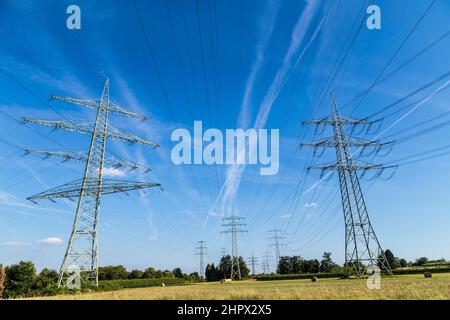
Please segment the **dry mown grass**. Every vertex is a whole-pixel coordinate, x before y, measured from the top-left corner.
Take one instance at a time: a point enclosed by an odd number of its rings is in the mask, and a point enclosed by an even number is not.
[[[261,281],[245,281],[222,284],[216,283],[204,283],[185,286],[176,286],[162,288],[158,287],[133,289],[110,292],[51,297],[46,299],[66,299],[97,300],[108,299],[127,300],[131,299],[140,300],[148,300],[155,299],[166,300],[178,299],[182,300],[197,299],[203,300],[224,299],[238,300],[243,299],[450,299],[450,274],[435,275],[432,279],[425,279],[421,276],[399,276],[392,278],[383,278],[381,290],[367,290],[365,280],[348,280],[324,279],[314,283],[307,280]]]

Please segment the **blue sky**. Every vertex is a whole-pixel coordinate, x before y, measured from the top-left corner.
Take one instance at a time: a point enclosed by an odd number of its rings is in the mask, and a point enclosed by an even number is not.
[[[331,85],[327,87],[324,82],[336,69],[361,21],[365,1],[298,1],[290,0],[226,1],[198,0],[181,0],[136,1],[157,65],[153,63],[132,1],[4,1],[0,2],[0,67],[17,82],[0,73],[1,142],[0,163],[0,262],[7,264],[30,259],[40,267],[59,268],[73,221],[74,204],[68,201],[29,203],[26,197],[80,178],[84,170],[79,163],[45,161],[33,156],[24,157],[18,148],[87,150],[88,137],[43,127],[19,125],[5,113],[17,119],[24,117],[55,120],[62,118],[55,110],[72,120],[94,119],[92,110],[52,101],[53,110],[41,102],[51,94],[88,98],[99,98],[104,80],[99,72],[103,72],[111,79],[111,99],[123,107],[152,116],[145,124],[113,115],[110,124],[159,143],[161,147],[155,150],[120,142],[107,142],[110,150],[123,158],[143,162],[153,169],[149,174],[120,172],[114,178],[160,182],[165,191],[150,190],[145,194],[116,195],[103,197],[100,218],[100,264],[123,264],[129,268],[155,267],[169,269],[180,266],[187,271],[197,270],[198,261],[194,255],[195,241],[206,240],[211,261],[217,262],[222,247],[230,248],[230,236],[221,234],[221,217],[232,212],[246,218],[248,234],[239,235],[239,249],[244,258],[274,249],[267,246],[268,230],[276,227],[286,229],[287,246],[282,249],[283,254],[299,254],[306,258],[319,258],[324,251],[331,251],[334,259],[342,264],[344,253],[344,228],[336,175],[321,184],[319,171],[305,174],[304,167],[310,163],[311,150],[297,148],[299,135],[307,141],[315,139],[314,130],[302,128],[300,123],[311,118],[314,109],[318,118],[330,112],[329,92],[334,92],[340,106],[370,87],[431,2],[427,0],[403,1],[375,1],[382,11],[382,30],[369,30],[363,25]],[[392,180],[362,181],[369,213],[382,246],[407,259],[423,256],[449,259],[450,235],[450,203],[446,181],[450,181],[449,155],[399,167]],[[205,127],[222,129],[257,127],[280,130],[280,172],[274,176],[259,176],[259,166],[235,168],[230,166],[186,165],[176,166],[171,161],[171,132],[176,128],[192,129],[194,120],[202,120]],[[355,102],[342,109],[342,113],[359,117],[367,117],[449,71],[450,40],[445,37],[370,91],[357,109]],[[399,110],[385,119],[378,139],[403,137],[402,131],[449,110],[448,76],[378,116],[382,117]],[[450,26],[450,4],[443,0],[438,0],[389,64],[381,78],[388,75],[447,32]],[[448,144],[449,127],[395,145],[389,156],[363,160],[384,163]],[[82,30],[66,29],[66,7],[74,3],[81,7]],[[311,161],[315,164],[332,161],[335,153],[328,151]],[[444,115],[427,127],[446,120]]]

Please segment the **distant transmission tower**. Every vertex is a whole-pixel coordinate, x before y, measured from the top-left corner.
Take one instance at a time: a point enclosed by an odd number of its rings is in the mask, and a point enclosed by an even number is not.
[[[82,283],[98,285],[98,224],[100,203],[102,195],[156,187],[160,187],[160,184],[122,181],[117,180],[103,179],[104,170],[110,168],[118,168],[125,167],[131,170],[140,169],[146,171],[150,170],[142,166],[113,157],[106,156],[106,142],[108,138],[156,147],[160,147],[158,144],[118,130],[108,125],[108,118],[110,113],[136,118],[143,121],[148,119],[144,116],[128,111],[111,102],[109,90],[109,79],[106,79],[101,98],[85,100],[55,96],[50,99],[55,99],[96,110],[96,119],[94,123],[77,123],[66,121],[52,121],[38,120],[25,118],[24,121],[52,127],[56,129],[63,129],[74,132],[89,135],[91,140],[89,149],[87,153],[80,152],[40,151],[26,150],[26,153],[41,155],[46,158],[53,157],[58,157],[64,160],[76,160],[85,162],[85,169],[83,178],[38,194],[28,198],[32,202],[41,199],[48,199],[52,201],[59,198],[78,199],[73,226],[66,251],[60,270],[59,287],[66,287],[71,286],[75,279],[80,279]]]
[[[256,267],[259,263],[258,257],[255,257],[253,253],[252,252],[252,256],[249,258],[248,259],[248,263],[250,263],[252,270],[252,274],[253,276],[256,275]]]
[[[200,270],[199,274],[202,279],[205,277],[204,258],[204,256],[208,254],[207,251],[206,242],[204,241],[198,241],[197,244],[196,251],[195,255],[199,256],[200,262]]]
[[[221,248],[221,256],[222,258],[226,256],[227,254],[227,249],[225,248]]]
[[[388,168],[395,168],[396,166],[389,167],[361,162],[353,159],[351,147],[359,147],[362,155],[365,148],[371,147],[375,148],[372,154],[379,152],[383,146],[391,144],[394,142],[382,143],[378,141],[370,141],[357,138],[348,138],[345,130],[345,126],[353,126],[353,130],[358,126],[367,126],[366,134],[375,122],[382,121],[370,121],[366,119],[355,119],[342,116],[339,112],[334,96],[332,96],[332,115],[321,119],[304,122],[304,124],[313,124],[317,127],[329,125],[333,128],[334,137],[300,145],[318,148],[325,148],[330,147],[335,148],[337,161],[322,165],[309,167],[308,169],[317,169],[322,170],[322,178],[327,171],[337,171],[339,175],[342,205],[344,214],[345,228],[345,266],[347,274],[353,272],[359,277],[364,275],[368,266],[379,264],[391,274],[393,274],[370,221],[362,191],[357,170],[363,170],[363,175],[369,170],[377,170],[377,178]]]
[[[270,240],[270,244],[269,245],[274,247],[275,251],[276,264],[276,268],[278,268],[278,265],[280,257],[280,247],[285,245],[284,244],[284,239],[285,241],[286,237],[282,235],[286,232],[285,231],[280,229],[274,229],[267,231],[272,235],[266,240]]]
[[[237,233],[243,233],[248,231],[246,230],[238,228],[246,225],[245,223],[239,222],[245,219],[245,218],[233,215],[229,217],[221,219],[224,221],[231,221],[228,223],[222,224],[222,227],[226,227],[228,229],[221,233],[232,233],[232,243],[231,266],[231,279],[241,279],[241,274],[239,260],[237,241]]]
[[[265,274],[269,274],[270,272],[269,261],[270,263],[270,255],[269,251],[265,251],[263,255],[263,259],[262,263],[263,273]]]

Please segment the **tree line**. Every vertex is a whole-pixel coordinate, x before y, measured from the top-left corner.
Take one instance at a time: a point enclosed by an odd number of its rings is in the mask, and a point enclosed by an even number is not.
[[[277,265],[275,273],[284,275],[289,274],[306,274],[329,273],[344,273],[344,267],[336,263],[332,260],[330,252],[324,252],[321,259],[305,259],[300,256],[281,256]],[[422,257],[418,258],[414,261],[408,261],[405,259],[396,257],[391,250],[387,249],[384,253],[390,266],[394,270],[400,268],[430,266],[444,264],[450,264],[444,259],[434,260],[430,260],[426,257]],[[205,274],[206,281],[218,281],[226,278],[230,278],[231,274],[231,255],[223,256],[217,266],[213,263],[206,265]],[[241,279],[249,278],[250,274],[249,270],[243,258],[239,256],[239,264],[241,272]]]
[[[57,286],[59,277],[58,271],[46,268],[38,273],[33,263],[29,261],[23,261],[3,268],[0,263],[0,297],[8,298],[53,295],[65,292]],[[113,280],[174,278],[183,279],[189,282],[197,282],[202,280],[197,272],[186,274],[179,267],[172,270],[159,270],[150,266],[143,270],[135,269],[128,271],[123,265],[99,267],[99,281]],[[315,259],[308,260],[298,256],[281,256],[275,273],[279,274],[293,274],[338,273],[343,272],[343,268],[332,260],[330,252],[324,252],[321,260]],[[385,255],[392,269],[411,267],[428,267],[444,265],[450,265],[445,259],[431,260],[426,257],[421,257],[412,262],[394,256],[391,250],[385,250]],[[218,281],[231,277],[231,255],[223,256],[217,266],[213,263],[207,265],[205,271],[205,281]],[[249,278],[250,272],[243,258],[238,258],[242,279]]]
[[[206,281],[219,281],[223,279],[230,278],[231,276],[231,266],[232,268],[231,262],[232,260],[230,255],[225,255],[227,256],[222,257],[220,261],[218,266],[213,265],[215,263],[207,264],[205,271],[205,275]],[[240,256],[238,259],[239,266],[241,274],[241,279],[245,279],[249,277],[250,272],[248,268],[244,259]]]
[[[0,298],[8,298],[57,295],[66,291],[58,287],[59,273],[55,270],[46,268],[38,273],[34,264],[30,261],[22,261],[4,268],[0,264]],[[176,278],[184,279],[188,282],[196,282],[200,280],[200,275],[196,272],[188,274],[183,273],[182,269],[178,267],[171,271],[167,270],[158,270],[152,267],[142,270],[134,269],[129,271],[122,265],[116,266],[104,266],[98,268],[100,281],[113,280],[141,279]]]

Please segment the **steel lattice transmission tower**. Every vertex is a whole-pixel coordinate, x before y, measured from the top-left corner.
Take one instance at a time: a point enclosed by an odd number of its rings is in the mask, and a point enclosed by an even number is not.
[[[269,274],[270,272],[269,261],[270,263],[270,255],[269,251],[265,251],[263,254],[263,259],[262,263],[263,273],[265,274]]]
[[[280,229],[274,228],[276,229],[268,230],[268,232],[271,236],[266,239],[270,241],[269,246],[273,246],[275,250],[276,268],[278,268],[278,265],[280,257],[280,247],[285,245],[283,241],[287,238],[283,235],[285,231]]]
[[[52,96],[51,100],[58,100],[89,108],[96,110],[96,119],[94,123],[75,123],[68,121],[48,121],[24,118],[24,121],[52,127],[56,129],[63,129],[74,132],[89,135],[91,140],[88,152],[80,152],[76,153],[70,152],[27,150],[25,152],[47,157],[58,157],[64,160],[77,160],[85,163],[84,175],[82,179],[75,181],[33,196],[27,199],[34,202],[40,199],[48,199],[52,201],[58,198],[78,199],[72,230],[60,270],[59,287],[71,286],[75,279],[80,279],[81,283],[98,285],[98,232],[99,210],[102,195],[156,187],[162,187],[157,183],[150,183],[134,182],[104,179],[103,174],[105,169],[126,167],[131,170],[140,169],[148,172],[149,169],[137,164],[106,156],[106,145],[107,139],[126,141],[135,144],[142,144],[157,148],[158,144],[121,131],[110,126],[108,122],[110,113],[134,118],[144,121],[147,117],[128,111],[111,102],[109,88],[109,79],[106,79],[101,98],[85,100],[65,97]]]
[[[378,153],[384,145],[392,145],[393,142],[382,143],[376,140],[366,140],[358,138],[348,137],[345,130],[348,125],[354,128],[361,126],[367,126],[367,132],[374,123],[379,121],[370,121],[366,119],[356,119],[342,116],[338,109],[334,96],[332,96],[332,115],[321,119],[303,122],[306,124],[313,124],[318,127],[330,125],[333,129],[333,137],[310,143],[304,143],[300,145],[318,148],[334,147],[337,161],[331,163],[309,167],[308,170],[313,169],[322,170],[322,178],[327,171],[337,171],[339,176],[342,206],[344,215],[345,229],[345,266],[347,274],[353,273],[360,277],[366,274],[366,267],[379,264],[391,274],[391,269],[370,221],[360,182],[357,170],[363,170],[363,174],[370,170],[376,170],[379,177],[387,168],[396,168],[396,166],[388,166],[376,165],[354,160],[351,147],[358,147],[361,153],[366,148],[375,148],[374,153]]]
[[[227,249],[225,248],[221,248],[221,258],[225,257],[227,254]]]
[[[205,255],[208,255],[206,244],[206,242],[204,241],[198,241],[197,244],[196,250],[197,250],[195,254],[197,256],[199,256],[200,262],[200,272],[199,274],[202,279],[205,277],[204,258]]]
[[[252,252],[252,256],[249,258],[248,259],[248,263],[250,263],[252,268],[252,274],[253,276],[256,275],[256,267],[259,263],[259,260],[257,256],[256,258]]]
[[[222,224],[222,227],[226,227],[228,229],[221,233],[231,233],[232,237],[231,272],[231,279],[241,279],[241,273],[240,269],[238,249],[237,240],[237,233],[244,233],[248,231],[240,228],[246,225],[246,224],[240,221],[244,220],[245,218],[233,215],[227,218],[221,219],[226,222],[228,221],[230,222]]]

